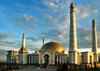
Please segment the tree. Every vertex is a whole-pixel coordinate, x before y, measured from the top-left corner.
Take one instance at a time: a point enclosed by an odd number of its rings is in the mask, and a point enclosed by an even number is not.
[[[7,70],[9,70],[9,63],[7,63]]]
[[[71,62],[70,64],[70,70],[71,68]]]
[[[97,69],[97,65],[95,61],[94,64],[94,69]]]
[[[67,71],[68,70],[68,66],[65,62],[63,65],[63,71]]]
[[[76,64],[74,64],[75,70],[76,68]]]
[[[0,68],[2,68],[2,63],[0,63]]]

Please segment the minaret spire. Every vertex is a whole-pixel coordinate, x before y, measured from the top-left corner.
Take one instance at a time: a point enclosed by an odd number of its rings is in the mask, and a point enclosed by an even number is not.
[[[94,18],[92,21],[92,52],[94,52],[94,56],[95,62],[98,62],[98,50],[97,37],[96,26],[96,22]]]
[[[70,8],[70,33],[69,46],[69,63],[73,64],[77,64],[77,41],[76,28],[75,15],[75,10],[74,9],[75,7],[73,3],[71,3]]]
[[[45,38],[43,38],[43,46],[45,43]]]
[[[74,7],[75,9],[75,7],[73,3],[71,3],[70,8],[70,13],[74,12],[75,13]]]
[[[25,33],[23,33],[22,42],[22,46],[20,50],[18,51],[21,52],[27,52],[26,48],[25,47]]]
[[[23,33],[22,42],[22,47],[25,47],[25,33]]]
[[[93,51],[96,55],[98,53],[97,49],[98,51],[97,47],[98,49],[97,41],[97,37],[96,26],[96,22],[93,18],[92,23],[92,53]]]
[[[77,41],[76,28],[75,16],[75,12],[74,7],[75,7],[73,3],[71,3],[70,8],[70,36],[69,47],[69,51],[77,51]]]

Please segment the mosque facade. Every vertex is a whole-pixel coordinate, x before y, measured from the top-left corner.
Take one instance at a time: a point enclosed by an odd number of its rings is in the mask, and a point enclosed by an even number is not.
[[[59,64],[66,63],[76,64],[83,63],[81,64],[87,63],[91,63],[98,62],[98,52],[97,37],[96,26],[96,22],[93,18],[92,23],[92,48],[91,46],[92,51],[90,52],[91,51],[79,52],[77,50],[77,40],[76,27],[75,16],[75,12],[74,7],[75,7],[73,3],[71,3],[70,8],[70,32],[68,33],[70,33],[69,37],[70,35],[69,40],[69,49],[68,53],[66,53],[64,47],[60,44],[56,42],[55,42],[52,40],[51,42],[45,43],[45,38],[43,38],[43,46],[39,49],[41,50],[36,50],[34,53],[30,54],[28,52],[25,47],[25,35],[23,32],[22,42],[22,46],[19,51],[12,50],[8,51],[7,58],[7,63],[11,63],[24,64],[43,64],[45,63],[50,64],[54,64],[61,63]]]

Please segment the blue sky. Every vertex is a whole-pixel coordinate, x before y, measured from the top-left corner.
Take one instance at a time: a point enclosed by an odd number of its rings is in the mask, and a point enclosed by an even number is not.
[[[57,42],[64,46],[64,47],[67,53],[69,49],[69,33],[70,17],[70,13],[69,15],[70,9],[70,4],[73,2],[75,5],[76,24],[77,30],[77,37],[78,51],[82,52],[85,51],[91,51],[92,43],[92,23],[93,17],[96,21],[97,30],[98,44],[98,48],[99,48],[100,46],[100,24],[100,19],[100,0],[8,0],[0,0],[0,61],[6,61],[6,55],[8,50],[18,50],[21,48],[22,44],[22,34],[25,33],[26,37],[26,48],[29,53],[32,53],[36,50],[38,50],[42,47],[43,43],[43,37],[45,37],[46,43],[51,41],[52,39],[53,38],[55,42]],[[99,49],[98,50],[100,54],[100,52]]]

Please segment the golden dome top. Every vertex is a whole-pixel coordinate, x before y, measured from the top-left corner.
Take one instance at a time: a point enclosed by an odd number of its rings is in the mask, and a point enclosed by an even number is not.
[[[56,42],[50,42],[45,44],[41,47],[40,51],[41,50],[45,50],[45,51],[49,50],[56,51],[60,53],[63,51],[65,52],[65,51],[64,47],[60,44]]]
[[[71,3],[70,8],[74,7],[73,8],[75,7],[73,3]]]
[[[35,53],[39,53],[36,49]]]
[[[92,21],[92,23],[95,23],[96,22],[94,18]]]
[[[94,18],[92,21],[92,27],[95,27],[96,26],[96,22]]]
[[[71,3],[70,8],[70,13],[75,13],[74,7],[75,7],[73,3]]]
[[[27,52],[26,48],[24,47],[20,47],[22,48],[18,51],[21,52]]]
[[[23,36],[25,36],[25,33],[23,33]]]

